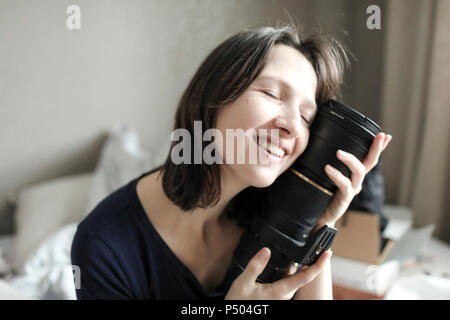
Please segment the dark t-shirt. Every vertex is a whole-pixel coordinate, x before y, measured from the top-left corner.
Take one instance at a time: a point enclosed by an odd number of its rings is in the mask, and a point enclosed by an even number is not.
[[[213,291],[205,290],[192,272],[178,259],[158,233],[147,216],[137,196],[136,186],[139,179],[151,173],[150,171],[133,180],[110,195],[101,202],[95,208],[79,225],[72,244],[71,253],[72,264],[80,267],[80,289],[76,289],[77,299],[84,299],[223,299],[229,288],[234,278],[231,267],[222,283]]]

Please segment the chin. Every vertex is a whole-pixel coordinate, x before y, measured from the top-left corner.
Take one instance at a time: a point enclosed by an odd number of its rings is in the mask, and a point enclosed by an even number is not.
[[[248,177],[248,181],[251,186],[259,188],[264,188],[269,186],[281,175],[282,171],[278,170],[275,169],[275,168],[256,166],[256,168],[252,168],[252,169]]]

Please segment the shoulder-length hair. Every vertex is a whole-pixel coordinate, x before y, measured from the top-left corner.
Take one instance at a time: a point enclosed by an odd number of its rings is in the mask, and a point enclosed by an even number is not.
[[[348,63],[345,47],[336,40],[321,33],[316,33],[305,39],[301,39],[296,29],[290,25],[277,28],[267,27],[241,32],[227,39],[213,50],[201,64],[180,99],[176,113],[174,129],[184,128],[194,137],[194,121],[202,121],[202,132],[215,127],[216,116],[220,108],[234,101],[244,92],[263,70],[272,48],[277,44],[282,44],[295,48],[300,52],[311,62],[317,77],[316,101],[317,105],[337,96],[343,79],[344,68]],[[163,189],[168,197],[183,210],[188,211],[199,207],[203,208],[216,205],[220,198],[221,190],[219,164],[193,164],[174,164],[171,159],[171,151],[177,142],[172,142],[169,154],[165,162],[161,167]],[[202,142],[204,148],[207,142]],[[193,148],[190,155],[194,155]],[[252,192],[246,191],[246,195]]]

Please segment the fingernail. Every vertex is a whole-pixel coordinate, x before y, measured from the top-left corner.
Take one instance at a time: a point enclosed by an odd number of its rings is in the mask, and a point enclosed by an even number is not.
[[[263,248],[259,253],[258,258],[260,258],[262,260],[267,260],[267,259],[269,255],[269,249],[267,248]]]
[[[333,255],[333,251],[329,250],[328,251],[327,249],[328,253],[327,259],[331,259],[332,255]]]
[[[326,165],[325,168],[326,171],[330,173],[333,173],[334,171],[333,167],[329,166],[331,165]]]

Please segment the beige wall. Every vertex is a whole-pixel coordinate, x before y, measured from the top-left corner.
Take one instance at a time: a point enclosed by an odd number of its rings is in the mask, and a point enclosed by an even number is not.
[[[288,20],[287,11],[295,22],[302,24],[307,33],[319,20],[323,30],[342,36],[344,31],[348,33],[348,43],[359,60],[353,64],[352,73],[346,76],[345,101],[377,119],[381,70],[382,31],[368,31],[365,26],[367,5],[381,2],[374,1],[214,0],[171,0],[167,1],[95,0],[76,1],[54,0],[26,1],[0,0],[0,232],[11,231],[11,220],[5,206],[5,196],[25,185],[57,176],[93,170],[106,129],[119,122],[128,122],[138,129],[145,147],[151,149],[167,138],[171,130],[173,114],[179,97],[199,64],[209,51],[226,38],[241,29],[273,24],[279,19]],[[80,5],[82,23],[80,31],[69,31],[66,27],[66,8],[71,4]]]

